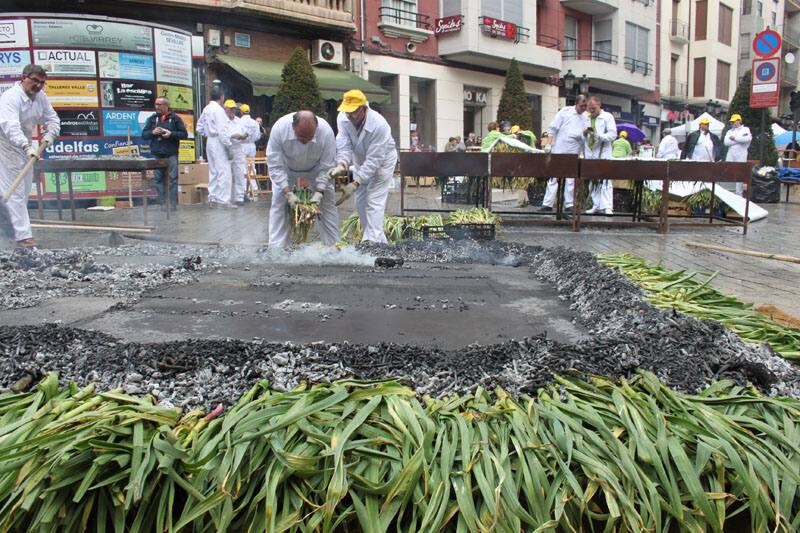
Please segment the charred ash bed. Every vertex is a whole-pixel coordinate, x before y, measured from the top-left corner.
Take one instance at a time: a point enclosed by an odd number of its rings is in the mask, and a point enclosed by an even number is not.
[[[490,390],[499,387],[512,394],[533,393],[556,374],[585,373],[616,377],[630,376],[640,369],[651,371],[675,390],[694,392],[719,379],[730,379],[742,385],[752,385],[766,393],[800,397],[800,374],[797,368],[775,354],[768,346],[749,345],[717,322],[699,320],[654,308],[643,299],[642,291],[619,273],[598,263],[592,254],[561,248],[546,249],[505,242],[478,243],[464,242],[410,242],[399,246],[361,245],[358,249],[362,263],[381,256],[426,263],[483,263],[503,268],[528,267],[531,276],[550,284],[569,305],[576,321],[591,332],[589,338],[572,344],[558,343],[541,335],[487,346],[474,344],[450,351],[399,344],[319,343],[272,343],[262,340],[199,340],[144,344],[127,342],[96,331],[60,326],[57,321],[37,326],[0,326],[0,389],[28,387],[48,371],[58,371],[62,382],[96,383],[99,389],[122,388],[131,394],[151,394],[162,404],[189,407],[233,403],[259,379],[267,379],[276,389],[289,389],[303,382],[316,383],[348,378],[363,380],[400,379],[421,394],[441,396],[466,392],[480,386]],[[146,292],[170,284],[191,284],[206,272],[232,270],[250,262],[267,263],[272,255],[268,251],[158,244],[141,244],[104,249],[20,251],[0,253],[0,309],[36,309],[40,304],[59,297],[79,295],[108,296],[119,300],[115,306],[131,305]],[[97,263],[96,256],[117,257],[116,262]],[[147,262],[147,257],[161,257],[160,261]]]

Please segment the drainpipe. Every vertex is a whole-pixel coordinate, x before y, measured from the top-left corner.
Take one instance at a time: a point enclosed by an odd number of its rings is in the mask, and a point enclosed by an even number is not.
[[[361,55],[360,68],[360,77],[363,78],[365,73],[364,69],[365,57],[365,0],[360,0],[359,14],[360,22],[360,51]]]

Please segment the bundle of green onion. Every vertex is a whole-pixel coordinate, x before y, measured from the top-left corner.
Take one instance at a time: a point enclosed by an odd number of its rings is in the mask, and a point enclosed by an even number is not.
[[[308,188],[301,188],[294,191],[300,201],[291,210],[292,229],[291,236],[293,244],[301,244],[307,242],[310,231],[317,219],[319,214],[319,206],[310,202],[311,197],[314,193]]]

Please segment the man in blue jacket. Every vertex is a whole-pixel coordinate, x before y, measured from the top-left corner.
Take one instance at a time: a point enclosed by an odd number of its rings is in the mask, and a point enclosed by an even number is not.
[[[178,153],[180,140],[189,138],[184,122],[178,115],[171,111],[169,100],[163,96],[157,98],[155,102],[156,113],[149,117],[142,132],[142,139],[150,141],[150,150],[155,157],[168,159],[169,163],[167,170],[169,182],[169,195],[172,208],[176,208],[178,193]],[[166,198],[165,173],[163,168],[154,169],[154,183],[162,206],[166,205]]]

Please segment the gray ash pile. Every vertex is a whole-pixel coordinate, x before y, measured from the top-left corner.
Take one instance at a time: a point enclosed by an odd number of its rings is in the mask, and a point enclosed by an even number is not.
[[[674,389],[694,393],[717,379],[730,379],[742,385],[751,384],[767,393],[800,397],[800,372],[765,346],[746,344],[720,324],[657,310],[644,301],[640,290],[617,272],[598,264],[593,255],[560,248],[545,249],[512,243],[417,242],[394,246],[363,245],[358,249],[369,256],[404,259],[405,265],[423,263],[479,263],[496,265],[500,268],[527,267],[534,276],[557,288],[561,299],[569,302],[576,320],[592,331],[589,338],[573,344],[559,343],[541,336],[486,345],[474,344],[451,350],[396,344],[330,343],[271,343],[264,341],[190,339],[163,343],[132,343],[94,331],[56,326],[0,326],[0,388],[10,387],[21,379],[35,380],[48,371],[59,371],[62,381],[95,382],[100,390],[121,387],[133,394],[153,394],[161,403],[189,407],[233,402],[259,379],[268,379],[276,389],[290,389],[303,382],[315,383],[347,378],[366,380],[400,378],[421,394],[440,396],[463,393],[476,387],[501,388],[513,394],[533,393],[557,374],[576,372],[616,377],[630,376],[640,369],[652,371]],[[93,291],[114,290],[131,298],[163,283],[187,283],[208,271],[233,272],[245,263],[263,269],[268,253],[148,245],[143,248],[104,250],[103,254],[120,256],[118,264],[95,264],[90,256],[68,252],[40,252],[42,258],[16,254],[0,263],[0,280],[32,278],[26,290],[29,297],[51,292],[67,294],[83,282]],[[142,266],[140,254],[163,257],[160,262]],[[67,279],[51,275],[54,267],[68,272]],[[165,268],[173,269],[166,279],[163,274]],[[62,287],[59,280],[73,283]]]

